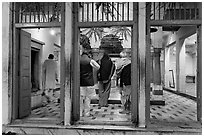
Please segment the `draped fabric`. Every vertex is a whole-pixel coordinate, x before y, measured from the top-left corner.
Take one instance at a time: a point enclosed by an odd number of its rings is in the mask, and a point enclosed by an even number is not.
[[[107,106],[108,104],[108,99],[110,94],[111,86],[111,78],[114,73],[115,70],[115,66],[109,57],[104,56],[100,61],[99,78],[98,77],[99,81],[99,105],[102,106]]]
[[[99,105],[102,106],[107,106],[108,104],[108,99],[110,95],[111,85],[111,81],[110,81],[106,83],[101,82],[103,81],[99,81]]]
[[[57,65],[55,61],[51,59],[47,59],[47,61],[46,59],[43,65],[43,87],[44,91],[46,89],[54,89],[56,85],[55,81],[56,77],[57,73],[56,75],[57,69]]]
[[[119,75],[120,75],[121,72],[123,68],[124,67],[132,62],[131,61],[129,58],[119,58],[121,59],[117,59],[115,65],[116,63],[116,74]]]

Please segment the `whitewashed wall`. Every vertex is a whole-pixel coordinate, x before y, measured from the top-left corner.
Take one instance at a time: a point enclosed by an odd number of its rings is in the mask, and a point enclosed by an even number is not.
[[[9,101],[9,97],[12,97],[9,94],[8,74],[9,68],[9,28],[9,3],[5,2],[3,2],[2,5],[2,19],[3,17],[2,24],[2,49],[1,47],[2,51],[2,124],[6,124],[9,123],[10,119],[11,110]]]
[[[185,46],[186,44],[190,44],[196,40],[194,36],[190,41],[188,39],[188,41],[185,39],[194,34],[195,34],[196,30],[197,29],[193,26],[184,26],[186,27],[182,27],[177,31],[179,32],[169,35],[167,42],[168,41],[166,46],[176,41],[176,39],[180,39],[180,40],[184,39],[186,40],[182,43],[179,43],[182,45],[178,45],[176,46],[180,46],[181,50],[179,54],[180,65],[179,67],[180,71],[179,73],[180,77],[179,82],[180,80],[180,90],[185,90],[185,76],[188,74],[195,74],[196,66],[196,56],[192,57],[193,56],[189,57],[189,55],[185,53]],[[171,47],[165,49],[165,87],[169,87],[169,82],[171,75],[170,77],[169,69],[173,69],[174,70],[175,86],[177,81],[175,75],[176,77],[176,53],[175,51],[175,55],[171,55],[169,50]]]

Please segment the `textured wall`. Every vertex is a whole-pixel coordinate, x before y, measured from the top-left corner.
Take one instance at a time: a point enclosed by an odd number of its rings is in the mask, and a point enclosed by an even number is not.
[[[2,111],[2,124],[7,124],[9,121],[9,94],[8,89],[9,91],[8,84],[8,80],[9,62],[9,24],[9,3],[5,2],[3,2],[2,5],[2,19],[3,17],[2,24],[2,47],[3,45],[2,54]]]

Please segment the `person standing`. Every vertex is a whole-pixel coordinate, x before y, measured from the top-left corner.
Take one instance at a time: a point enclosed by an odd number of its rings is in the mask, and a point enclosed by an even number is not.
[[[42,83],[43,87],[43,91],[42,96],[43,96],[47,99],[42,102],[44,103],[48,103],[52,101],[54,101],[55,97],[54,99],[54,93],[53,93],[56,85],[56,81],[58,81],[57,76],[57,63],[52,59],[54,59],[54,55],[53,54],[49,54],[48,59],[46,59],[43,65],[43,85]]]
[[[111,86],[111,78],[113,75],[115,70],[115,66],[111,60],[109,56],[105,51],[101,51],[100,53],[102,57],[99,61],[100,67],[99,71],[98,72],[99,89],[99,108],[102,107],[107,107],[108,105],[108,99],[110,94]]]
[[[126,65],[122,68],[122,71],[120,75],[120,85],[121,99],[122,103],[124,106],[124,110],[118,113],[126,114],[124,113],[130,113],[131,99],[131,63]]]
[[[130,58],[129,53],[128,54],[125,50],[120,53],[121,58],[116,62],[116,72],[118,76],[118,77],[120,80],[119,90],[121,95],[121,102],[123,106],[124,104],[124,110],[123,110],[119,113],[126,114],[124,113],[128,113],[130,112],[131,98],[131,62]]]
[[[94,76],[93,69],[94,69],[98,70],[100,67],[100,65],[95,61],[91,58],[90,57],[88,53],[86,48],[81,45],[80,46],[80,80],[80,116],[90,116],[90,108],[91,98],[93,94],[95,92],[93,87],[95,83],[94,80]]]

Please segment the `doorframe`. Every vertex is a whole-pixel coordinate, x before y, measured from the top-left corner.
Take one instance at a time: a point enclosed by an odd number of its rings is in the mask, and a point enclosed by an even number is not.
[[[72,88],[71,93],[72,91],[72,114],[71,118],[72,122],[70,123],[74,123],[80,119],[79,111],[81,110],[79,108],[80,104],[79,102],[80,98],[80,94],[79,90],[80,84],[80,78],[79,74],[80,70],[79,65],[79,53],[78,55],[79,47],[78,45],[79,41],[79,32],[80,28],[97,27],[121,26],[127,26],[132,28],[133,35],[131,40],[132,40],[131,44],[132,52],[131,59],[132,57],[131,71],[138,72],[136,73],[132,73],[131,81],[133,86],[132,85],[132,90],[136,91],[137,92],[132,92],[132,106],[134,106],[132,112],[132,121],[136,126],[138,123],[138,107],[139,105],[138,100],[138,96],[139,84],[139,79],[138,58],[138,34],[139,36],[138,29],[138,16],[139,18],[138,9],[139,3],[134,1],[133,6],[133,21],[125,22],[115,22],[117,23],[111,22],[93,22],[87,25],[87,23],[82,23],[78,22],[78,3],[73,3],[73,13],[74,11],[73,18],[73,37],[74,35],[73,41],[74,43],[72,49],[73,54],[73,58],[72,61],[76,63],[73,64],[71,71],[72,69],[73,72],[71,76],[73,81]],[[138,89],[138,90],[136,90],[134,89]]]
[[[12,59],[11,66],[12,66],[11,79],[12,83],[11,90],[11,97],[12,95],[11,106],[11,123],[18,119],[18,114],[19,110],[18,108],[19,96],[18,98],[19,90],[19,85],[18,80],[19,82],[19,75],[18,77],[19,71],[19,61],[18,57],[19,53],[19,34],[21,29],[40,28],[50,28],[54,27],[59,28],[61,29],[61,33],[64,34],[64,19],[63,21],[64,15],[65,10],[62,10],[62,21],[57,23],[16,23],[18,20],[18,16],[17,12],[16,12],[12,12],[12,34],[11,38],[12,40],[11,45],[13,45],[11,48],[12,52],[10,55]],[[61,107],[60,110],[60,120],[63,121],[64,121],[64,107]],[[64,44],[64,36],[61,35],[61,47],[63,50]],[[16,7],[16,3],[14,2],[11,3],[11,8],[15,11]],[[63,101],[60,101],[60,106],[64,106],[64,99],[61,99]],[[60,58],[63,63],[64,60],[64,56],[61,55]],[[63,77],[63,75],[60,70],[60,77]],[[64,3],[62,3],[62,9],[64,9]],[[64,64],[63,65],[62,63],[61,68],[64,68]],[[61,83],[60,88],[64,87]],[[61,94],[61,92],[63,96],[63,90],[59,93]],[[60,98],[62,98],[62,96],[60,96]]]
[[[196,85],[197,89],[196,88],[197,92],[197,119],[201,124],[202,122],[202,4],[203,3],[199,4],[199,19],[201,20],[201,24],[197,25],[197,44],[198,42],[197,49],[197,87]]]
[[[149,20],[151,19],[147,17],[147,26],[152,27],[150,26],[156,27],[169,26],[173,26],[177,25],[182,26],[197,26],[197,43],[198,41],[197,50],[197,84],[196,89],[197,93],[197,122],[198,120],[201,124],[202,122],[202,3],[200,2],[198,2],[198,5],[199,19],[193,20]],[[147,14],[150,14],[151,11],[147,9],[151,9],[151,7],[150,7],[145,10],[147,10]],[[151,5],[151,2],[147,2],[147,6]],[[149,35],[147,41],[150,40],[150,37]],[[147,43],[151,44],[150,43],[150,42],[151,41],[147,42]]]
[[[40,60],[42,57],[42,49],[44,44],[45,46],[45,43],[31,37],[31,51],[34,50],[38,52],[37,54],[38,54],[37,60],[39,61],[37,61],[38,67],[39,68],[43,67],[42,66],[41,62],[40,61],[42,60]],[[39,84],[38,88],[42,88],[42,81],[40,76],[42,75],[42,70],[38,70],[38,77],[37,75],[38,79],[37,77],[38,81],[38,85]],[[39,44],[36,46],[32,46],[32,42],[33,43]]]

